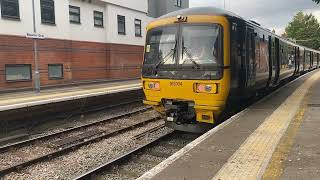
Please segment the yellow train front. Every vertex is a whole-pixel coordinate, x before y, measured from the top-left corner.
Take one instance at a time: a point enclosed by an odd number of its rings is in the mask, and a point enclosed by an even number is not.
[[[145,49],[145,55],[142,70],[142,80],[145,97],[144,103],[153,107],[165,116],[167,126],[177,130],[196,132],[202,132],[213,127],[213,125],[222,120],[229,107],[236,108],[244,101],[250,97],[272,88],[289,79],[319,67],[320,52],[298,45],[283,38],[262,27],[254,21],[248,21],[230,12],[211,7],[203,7],[201,8],[193,8],[174,12],[159,18],[148,25]]]
[[[166,125],[178,130],[196,132],[201,132],[211,127],[224,109],[229,92],[230,81],[229,56],[229,24],[226,18],[222,16],[194,15],[186,16],[184,13],[170,17],[164,17],[149,24],[145,49],[145,58],[142,73],[142,81],[146,99],[144,101],[145,104],[153,106],[157,111],[166,116]]]

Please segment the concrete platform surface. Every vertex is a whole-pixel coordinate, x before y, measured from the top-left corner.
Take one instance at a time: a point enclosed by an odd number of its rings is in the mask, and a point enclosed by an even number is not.
[[[299,113],[289,127],[286,133],[278,145],[275,151],[263,178],[266,179],[305,180],[320,180],[320,80],[317,81],[308,92],[300,109]]]
[[[8,110],[21,108],[31,106],[53,103],[89,97],[102,95],[119,92],[123,91],[136,90],[141,88],[140,80],[130,80],[128,81],[121,81],[113,82],[101,83],[86,85],[77,85],[65,87],[54,88],[42,90],[41,93],[36,93],[32,91],[4,93],[0,94],[0,111],[4,111]]]
[[[293,172],[298,173],[299,168],[292,163],[272,167],[273,160],[277,161],[279,156],[274,157],[275,152],[279,151],[279,146],[290,129],[292,125],[301,114],[299,113],[304,106],[305,100],[310,94],[309,90],[320,89],[320,70],[315,70],[286,85],[218,126],[202,136],[139,178],[139,179],[184,180],[221,179],[219,180],[240,179],[273,179],[277,176],[267,176],[266,172],[282,171],[278,169],[283,166],[283,172],[278,175],[279,178],[290,179],[294,176],[298,179],[306,179],[301,177],[307,174],[295,175],[291,176]],[[310,123],[305,125],[305,131],[303,124],[297,137],[297,142],[288,156],[288,158],[294,159],[305,150],[308,155],[318,159],[311,161],[306,158],[305,163],[300,171],[309,166],[309,170],[314,170],[320,167],[320,154],[316,148],[320,149],[318,144],[320,127],[319,118],[320,112],[313,108],[320,108],[320,92],[317,92],[311,104],[313,104],[309,112],[307,109],[304,123]],[[316,176],[309,174],[311,179]],[[311,149],[300,149],[301,147],[309,148]],[[299,140],[299,133],[301,134],[301,140]],[[278,161],[286,161],[283,158]],[[307,162],[315,162],[311,165]],[[289,138],[292,142],[294,138]]]

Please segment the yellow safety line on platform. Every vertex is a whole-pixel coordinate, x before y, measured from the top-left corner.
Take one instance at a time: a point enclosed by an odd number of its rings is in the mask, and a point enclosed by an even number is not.
[[[111,90],[122,89],[133,87],[139,87],[141,86],[140,82],[135,84],[124,85],[111,87],[102,88],[87,90],[82,90],[70,92],[61,93],[51,94],[42,95],[29,97],[19,98],[14,98],[6,100],[1,100],[0,103],[0,107],[3,106],[13,104],[21,103],[30,101],[34,101],[46,99],[60,98],[63,97],[73,96],[85,94],[90,94],[102,92],[107,92]]]
[[[288,128],[284,136],[282,137],[273,154],[269,164],[262,178],[262,179],[267,180],[275,180],[279,179],[283,172],[283,162],[286,160],[291,149],[296,137],[296,135],[303,121],[303,117],[305,112],[305,107],[303,107],[296,116],[293,121]],[[306,106],[305,102],[303,106]]]
[[[218,180],[245,179],[245,180],[252,179],[261,179],[264,172],[279,141],[286,131],[289,125],[299,110],[302,102],[309,89],[320,76],[320,72],[318,72],[313,75],[300,86],[291,96],[287,98],[285,102],[277,109],[254,131],[234,154],[230,157],[228,161],[220,170],[213,179]]]

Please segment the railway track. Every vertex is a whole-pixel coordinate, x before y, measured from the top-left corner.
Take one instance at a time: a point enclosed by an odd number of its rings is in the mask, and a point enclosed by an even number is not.
[[[152,168],[178,151],[186,145],[197,138],[199,135],[184,133],[175,131],[171,131],[153,140],[146,143],[140,142],[142,145],[131,151],[98,167],[74,179],[80,180],[99,179],[135,179],[139,177]],[[132,138],[137,141],[143,141],[142,138],[164,127],[165,126],[160,125],[136,136]]]
[[[25,148],[29,149],[31,152],[34,149],[43,149],[44,153],[38,154],[31,158],[22,160],[21,162],[15,163],[0,169],[0,177],[12,172],[19,170],[22,168],[47,160],[60,156],[86,145],[97,142],[101,140],[142,126],[149,123],[159,121],[161,118],[158,116],[153,116],[149,113],[150,108],[144,108],[127,113],[124,113],[113,117],[107,118],[97,122],[90,123],[58,132],[42,136],[27,140],[4,146],[0,147],[1,156],[6,156],[6,153],[11,153],[11,150],[15,152],[22,152],[26,151]],[[132,122],[128,122],[131,120],[122,120],[133,116],[140,116],[138,115],[144,116],[149,115],[150,118],[146,118]]]
[[[49,118],[45,117],[36,117],[36,119],[40,119],[38,118],[46,119],[41,121],[42,123],[39,125],[47,124],[45,123],[49,124],[53,122],[58,123],[56,122],[61,122],[61,124],[66,124],[65,121],[67,121],[71,119],[72,118],[77,117],[81,118],[81,117],[100,112],[108,110],[112,110],[117,108],[120,107],[132,105],[135,105],[142,102],[142,99],[139,98],[135,100],[123,101],[124,102],[108,105],[103,105],[95,106],[90,108],[82,109],[77,112],[71,112],[70,116],[70,112],[58,113],[58,114],[54,116],[50,116]],[[37,135],[45,133],[45,131],[49,131],[48,130],[36,131],[36,133],[33,132],[37,125],[32,125],[35,127],[28,127],[21,129],[22,133],[15,134],[11,136],[3,137],[5,138],[0,139],[0,153],[2,147],[8,146],[8,144],[14,144],[18,143],[14,141],[21,141],[19,142],[25,141],[29,139],[33,139],[32,136],[37,136]],[[69,127],[73,125],[68,125]]]

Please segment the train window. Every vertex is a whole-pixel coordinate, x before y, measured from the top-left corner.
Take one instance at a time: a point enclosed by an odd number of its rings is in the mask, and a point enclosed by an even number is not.
[[[233,31],[237,31],[237,24],[235,23],[232,24],[232,29]]]
[[[182,48],[180,56],[179,64],[221,64],[222,60],[222,38],[221,27],[218,25],[184,25],[182,28]]]
[[[144,63],[147,64],[155,64],[158,66],[165,64],[174,64],[175,62],[175,53],[177,49],[177,40],[176,35],[177,31],[177,27],[172,26],[170,27],[162,27],[154,29],[148,32],[147,37],[147,41],[145,51],[145,59]]]

